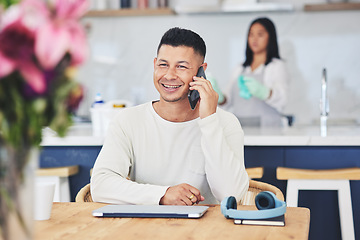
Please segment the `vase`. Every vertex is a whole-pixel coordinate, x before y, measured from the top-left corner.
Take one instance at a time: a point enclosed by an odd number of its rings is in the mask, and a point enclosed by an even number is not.
[[[33,238],[34,219],[33,210],[35,171],[38,165],[39,151],[37,147],[27,147],[15,148],[6,144],[7,143],[0,142],[0,239],[5,240],[27,240]]]

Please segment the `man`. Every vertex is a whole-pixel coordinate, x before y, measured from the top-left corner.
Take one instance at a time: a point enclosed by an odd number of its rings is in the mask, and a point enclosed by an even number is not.
[[[176,205],[192,205],[196,203],[218,203],[224,198],[233,194],[239,201],[248,189],[248,176],[245,170],[243,154],[243,131],[236,117],[232,114],[217,107],[218,95],[213,89],[209,81],[195,76],[200,66],[206,69],[207,65],[204,61],[206,49],[203,39],[197,34],[189,30],[177,28],[172,28],[165,33],[158,47],[157,56],[154,60],[154,84],[160,95],[160,100],[122,110],[110,124],[108,133],[102,149],[95,163],[91,180],[91,193],[94,201],[118,204],[153,204]],[[188,90],[197,90],[200,95],[200,99],[193,111],[188,100]]]

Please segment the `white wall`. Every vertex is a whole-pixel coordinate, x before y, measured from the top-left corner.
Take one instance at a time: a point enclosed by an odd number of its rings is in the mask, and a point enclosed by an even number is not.
[[[315,119],[319,119],[319,108],[321,73],[323,67],[327,67],[330,98],[330,119],[352,118],[360,121],[360,11],[312,12],[304,12],[299,9],[293,12],[270,13],[180,15],[168,16],[101,18],[87,18],[83,21],[91,24],[91,30],[89,34],[89,40],[91,47],[91,55],[88,61],[79,71],[79,80],[86,86],[86,96],[79,110],[79,115],[89,115],[89,108],[94,97],[97,92],[101,92],[106,100],[119,99],[127,99],[140,103],[159,98],[152,82],[153,59],[156,55],[157,46],[163,33],[171,27],[178,26],[190,29],[200,34],[207,44],[207,55],[206,60],[209,65],[208,70],[217,78],[220,85],[225,87],[234,66],[244,61],[244,55],[248,25],[254,19],[260,16],[267,16],[273,20],[277,29],[281,57],[286,61],[291,77],[289,100],[285,113],[295,114],[297,124],[310,124]]]

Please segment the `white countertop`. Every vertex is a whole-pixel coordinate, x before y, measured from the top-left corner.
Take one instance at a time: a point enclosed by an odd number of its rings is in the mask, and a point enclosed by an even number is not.
[[[245,146],[360,146],[360,126],[329,126],[327,136],[322,138],[320,135],[320,127],[314,126],[293,126],[295,127],[281,128],[244,128],[245,137],[244,135]],[[92,128],[90,123],[83,123],[81,124],[77,124],[71,127],[66,137],[64,138],[57,137],[53,131],[49,129],[44,129],[43,136],[42,146],[102,146],[104,139],[102,136],[93,136]]]
[[[320,136],[320,126],[293,126],[295,127],[281,128],[268,128],[264,129],[260,128],[244,128],[245,137],[244,138],[245,146],[360,146],[360,126],[329,126],[326,137]]]

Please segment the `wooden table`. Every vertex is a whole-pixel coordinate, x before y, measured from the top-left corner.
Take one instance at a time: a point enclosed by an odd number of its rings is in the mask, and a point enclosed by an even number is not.
[[[154,239],[158,240],[165,239],[177,239],[181,240],[188,239],[274,239],[308,239],[310,216],[310,211],[306,208],[288,208],[285,217],[286,227],[265,226],[235,225],[231,219],[226,219],[221,213],[219,205],[212,205],[204,216],[199,219],[132,218],[96,218],[91,215],[91,211],[105,205],[100,203],[79,203],[71,202],[69,203],[54,203],[50,220],[40,221],[36,221],[35,226],[35,240],[68,239],[74,240],[105,239]],[[239,209],[254,209],[254,206],[240,206]]]

